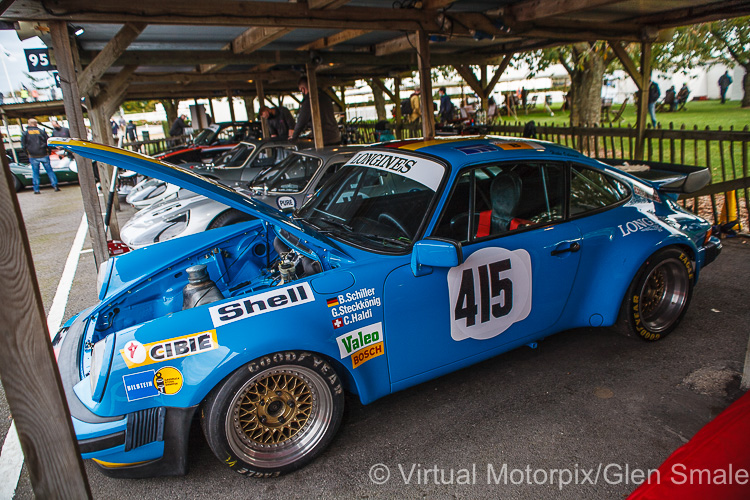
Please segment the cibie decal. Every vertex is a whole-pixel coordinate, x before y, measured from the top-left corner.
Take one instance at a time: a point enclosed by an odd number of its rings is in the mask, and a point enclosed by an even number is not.
[[[120,352],[128,368],[132,369],[138,367],[202,353],[215,349],[219,346],[216,335],[216,329],[146,344],[134,340],[128,342]]]
[[[382,323],[379,322],[347,333],[340,336],[336,339],[340,352],[341,359],[352,356],[353,369],[370,359],[382,355],[384,351],[382,331]]]
[[[447,276],[451,308],[451,335],[454,340],[459,341],[469,338],[484,340],[492,338],[500,334],[517,322],[524,320],[530,314],[532,297],[532,269],[530,255],[522,249],[512,251],[501,248],[484,248],[475,252],[461,265],[450,269]]]
[[[624,225],[618,225],[618,227],[621,231],[623,237],[627,236],[632,233],[640,231],[656,231],[660,232],[664,230],[664,228],[656,222],[649,218],[645,217],[627,223]]]
[[[181,389],[183,385],[183,377],[181,372],[177,368],[171,367],[164,367],[158,370],[154,376],[153,381],[155,387],[159,393],[167,395],[173,395],[178,393]]]
[[[401,155],[390,152],[375,151],[359,152],[349,160],[346,165],[364,166],[395,173],[413,180],[429,188],[434,191],[438,188],[444,172],[444,168],[437,163],[421,158]]]
[[[147,371],[124,375],[123,378],[123,383],[128,401],[132,401],[152,397],[159,395],[159,392],[154,385],[154,370],[149,370]]]
[[[315,300],[311,287],[308,282],[304,282],[283,288],[275,288],[270,291],[208,308],[214,326],[219,327],[239,320],[282,309],[310,302]]]
[[[288,196],[281,196],[276,199],[277,205],[280,210],[289,209],[294,209],[296,206],[296,201],[294,197]]]

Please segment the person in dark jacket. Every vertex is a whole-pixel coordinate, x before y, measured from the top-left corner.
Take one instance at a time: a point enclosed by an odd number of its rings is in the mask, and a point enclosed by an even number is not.
[[[657,121],[656,114],[655,110],[656,104],[660,96],[660,89],[657,83],[651,80],[648,92],[648,110],[654,129],[657,125]]]
[[[337,145],[341,143],[341,136],[335,116],[331,98],[326,94],[316,89],[318,93],[318,97],[323,136],[324,146]],[[301,133],[308,127],[312,127],[312,117],[308,82],[307,78],[303,76],[298,83],[298,89],[302,92],[304,97],[301,103],[299,112],[294,130],[289,132],[289,138],[293,140],[298,138]]]
[[[69,138],[71,137],[69,129],[67,127],[63,127],[60,123],[53,119],[51,121],[51,125],[53,129],[52,137],[58,137]]]
[[[131,142],[133,142],[137,140],[137,129],[133,121],[129,120],[126,126],[126,135]]]
[[[273,137],[288,138],[290,130],[294,130],[295,125],[295,121],[291,113],[286,107],[282,106],[271,108],[265,106],[261,108],[259,113],[261,117],[268,120],[268,124],[270,136]]]
[[[182,114],[174,121],[171,127],[169,132],[170,136],[174,137],[184,135],[185,128],[187,127],[185,120],[187,118],[186,115]]]
[[[39,128],[37,120],[32,118],[28,120],[28,127],[22,134],[21,141],[22,147],[26,150],[32,169],[32,180],[33,190],[35,194],[40,194],[39,183],[39,166],[43,164],[51,184],[55,191],[59,191],[58,182],[50,162],[47,143],[48,137],[45,131]]]
[[[440,101],[439,116],[441,123],[447,123],[452,121],[454,107],[452,102],[449,96],[447,95],[445,87],[440,87],[438,92],[440,97]]]
[[[726,101],[726,97],[727,91],[729,87],[733,81],[729,75],[727,70],[718,80],[718,84],[720,89],[721,102],[723,105]]]

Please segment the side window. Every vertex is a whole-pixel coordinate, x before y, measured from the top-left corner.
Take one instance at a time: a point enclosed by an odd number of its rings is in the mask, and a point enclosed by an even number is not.
[[[257,156],[253,161],[252,167],[262,167],[271,166],[276,163],[276,152],[275,148],[269,147],[263,147],[259,152]]]
[[[599,171],[579,166],[573,166],[571,170],[570,193],[570,215],[573,216],[612,205],[626,198],[630,192],[622,182]]]
[[[466,243],[485,237],[503,235],[518,230],[563,220],[564,184],[564,169],[562,165],[553,164],[519,163],[485,165],[466,171],[457,178],[453,192],[444,209],[433,235],[451,238]]]
[[[341,163],[333,164],[328,166],[322,176],[318,180],[312,192],[316,191],[322,187],[333,175],[336,172],[345,164],[342,161]]]

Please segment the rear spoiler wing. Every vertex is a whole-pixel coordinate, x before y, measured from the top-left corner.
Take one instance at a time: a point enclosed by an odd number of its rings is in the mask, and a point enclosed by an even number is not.
[[[711,175],[708,168],[680,164],[639,160],[607,159],[600,159],[601,162],[624,171],[650,183],[661,192],[686,194],[696,192],[710,183]]]

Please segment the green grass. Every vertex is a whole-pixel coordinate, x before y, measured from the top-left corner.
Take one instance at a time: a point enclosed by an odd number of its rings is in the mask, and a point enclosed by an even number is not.
[[[741,130],[746,126],[750,127],[750,108],[740,108],[740,101],[729,101],[723,105],[717,100],[710,100],[706,101],[691,101],[687,103],[685,110],[678,112],[669,112],[657,113],[657,119],[662,128],[668,128],[671,122],[674,128],[679,128],[683,125],[690,130],[696,125],[700,129],[704,129],[708,126],[711,130],[717,130],[720,126],[724,131],[734,126],[734,130]],[[518,114],[518,121],[525,123],[533,119],[538,125],[543,124],[562,126],[569,124],[569,112],[559,112],[560,104],[555,104],[552,108],[556,116],[551,116],[543,110],[543,106],[538,106],[527,115],[522,112]],[[619,125],[635,127],[636,119],[636,109],[633,103],[629,102]],[[503,117],[503,123],[510,124],[516,121],[513,117]],[[613,112],[620,108],[616,103],[613,107]],[[612,125],[617,126],[617,122]]]

